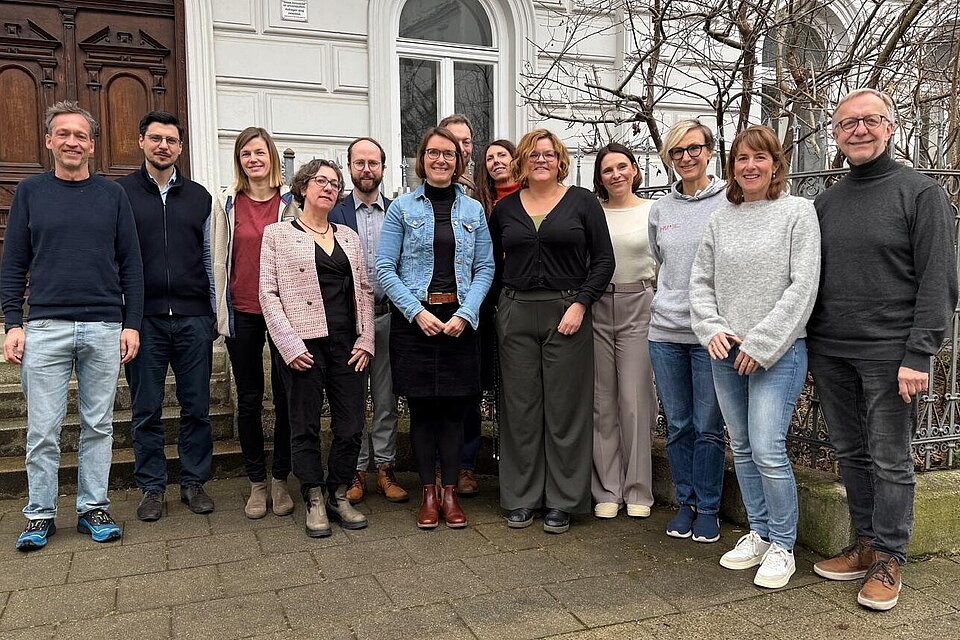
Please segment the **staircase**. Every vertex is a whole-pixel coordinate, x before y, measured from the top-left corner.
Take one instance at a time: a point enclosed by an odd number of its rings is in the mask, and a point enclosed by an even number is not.
[[[20,366],[0,361],[0,497],[24,496],[27,491],[25,456],[27,403],[20,387]],[[215,344],[211,380],[211,400],[210,415],[214,444],[212,477],[236,476],[243,474],[243,461],[238,440],[234,439],[234,413],[232,403],[232,393],[227,354],[222,344]],[[110,481],[110,488],[126,488],[135,486],[133,477],[134,457],[131,436],[130,390],[121,370],[115,402],[113,460]],[[76,488],[77,477],[77,447],[80,428],[77,410],[76,378],[71,378],[68,395],[68,409],[61,435],[60,493]],[[166,430],[166,453],[170,485],[175,485],[179,474],[179,462],[176,444],[179,425],[179,411],[172,372],[168,371],[162,419]],[[4,336],[0,330],[0,342]]]

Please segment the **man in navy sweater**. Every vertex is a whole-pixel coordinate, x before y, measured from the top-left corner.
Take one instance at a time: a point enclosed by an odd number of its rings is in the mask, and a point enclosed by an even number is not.
[[[120,365],[132,361],[138,352],[143,303],[143,273],[134,219],[128,198],[121,187],[100,176],[90,174],[89,161],[94,151],[97,122],[75,102],[59,102],[47,109],[45,144],[52,152],[55,170],[22,180],[11,204],[0,272],[0,300],[5,318],[4,356],[7,361],[20,364],[22,385],[28,403],[26,455],[29,500],[23,511],[29,522],[15,545],[23,551],[41,548],[56,531],[60,429],[66,413],[70,375],[76,369],[80,421],[77,499],[78,529],[100,543],[121,538],[121,529],[109,515],[108,482],[112,457],[113,407]],[[29,318],[24,319],[24,305],[29,273]]]
[[[209,416],[214,304],[212,268],[209,240],[211,196],[205,188],[183,176],[176,163],[183,149],[184,129],[171,113],[156,111],[146,114],[140,122],[139,144],[145,159],[140,169],[116,181],[126,190],[135,216],[144,268],[144,315],[140,334],[141,344],[139,356],[125,367],[132,398],[132,434],[135,457],[134,479],[143,493],[136,515],[142,521],[157,521],[161,516],[167,478],[162,411],[168,365],[173,370],[180,409],[178,450],[181,467],[179,482],[181,499],[195,514],[212,513],[215,504],[202,486],[210,477],[213,446]]]
[[[818,197],[815,203],[821,227],[822,271],[818,298],[807,328],[808,359],[839,464],[857,540],[837,556],[814,564],[815,573],[833,580],[865,579],[857,597],[861,606],[885,611],[896,605],[901,587],[900,570],[912,529],[915,479],[911,443],[915,427],[917,394],[928,389],[930,357],[938,351],[956,306],[958,291],[954,239],[954,216],[943,189],[933,180],[893,160],[886,150],[897,119],[891,97],[875,89],[858,89],[841,99],[833,116],[833,135],[851,167],[849,174]]]

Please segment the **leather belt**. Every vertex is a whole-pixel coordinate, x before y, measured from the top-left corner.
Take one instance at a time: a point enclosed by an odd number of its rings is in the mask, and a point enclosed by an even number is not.
[[[632,283],[614,284],[608,284],[605,290],[608,293],[639,293],[649,289],[655,289],[655,280],[650,279]]]
[[[387,300],[383,302],[374,304],[374,309],[375,315],[382,315],[390,312],[390,304]]]
[[[432,305],[449,304],[458,302],[457,293],[428,293],[426,303]]]

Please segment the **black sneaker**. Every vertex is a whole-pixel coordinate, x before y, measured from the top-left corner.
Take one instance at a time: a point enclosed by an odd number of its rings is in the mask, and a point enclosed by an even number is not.
[[[201,485],[181,486],[181,501],[186,504],[193,513],[200,514],[211,513],[214,509],[214,501],[205,491]]]
[[[23,551],[29,551],[42,548],[46,545],[48,537],[56,534],[56,527],[53,518],[31,519],[24,530],[19,536],[16,545],[17,549]]]
[[[138,519],[149,523],[161,519],[164,493],[160,491],[154,490],[147,490],[143,495],[138,505],[136,514]]]
[[[81,515],[78,519],[77,530],[81,533],[89,534],[94,541],[99,542],[105,542],[121,538],[122,534],[122,530],[112,518],[108,512],[102,509],[98,508],[89,511]]]
[[[570,517],[568,513],[558,509],[550,509],[545,513],[543,528],[546,533],[562,534],[569,530],[570,522]]]

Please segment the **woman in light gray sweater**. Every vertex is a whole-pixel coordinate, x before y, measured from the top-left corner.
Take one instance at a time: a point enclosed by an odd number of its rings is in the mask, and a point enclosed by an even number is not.
[[[766,126],[751,126],[736,136],[732,144],[727,169],[732,178],[727,189],[728,202],[712,216],[693,264],[690,283],[691,316],[695,333],[712,358],[713,374],[718,400],[729,431],[738,482],[751,529],[719,562],[728,569],[745,569],[759,565],[754,581],[759,587],[778,588],[785,586],[796,569],[793,556],[798,514],[796,487],[791,465],[786,453],[786,435],[807,371],[805,327],[815,301],[819,279],[820,259],[819,224],[811,202],[785,194],[788,166],[776,134]]]

